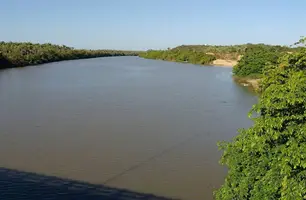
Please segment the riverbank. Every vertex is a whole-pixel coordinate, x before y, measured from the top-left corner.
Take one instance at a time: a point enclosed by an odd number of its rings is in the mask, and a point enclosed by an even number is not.
[[[35,44],[27,42],[20,43],[14,42],[0,42],[0,69],[11,68],[42,64],[47,63],[68,60],[82,59],[89,58],[103,57],[118,56],[136,56],[141,52],[133,51],[109,50],[97,50],[75,49],[64,45],[44,44]]]
[[[234,81],[239,84],[243,86],[247,87],[256,92],[259,92],[259,88],[260,80],[262,79],[258,78],[246,77],[241,77],[233,76]],[[230,60],[226,60],[218,59],[214,61],[212,65],[216,67],[226,67],[231,68],[235,66],[238,62],[239,61]]]
[[[246,87],[248,87],[253,90],[257,92],[259,92],[260,80],[262,79],[257,78],[241,77],[233,76],[234,81],[241,85],[242,85]]]
[[[221,59],[217,59],[213,61],[212,64],[213,66],[220,67],[231,67],[235,66],[238,62],[238,60],[229,60]]]
[[[193,63],[185,61],[181,61],[171,60],[158,59],[146,58],[139,56],[141,58],[147,59],[158,60],[170,62],[184,63],[189,64],[193,64],[201,66],[207,66],[220,67],[224,67],[233,68],[238,62],[237,60],[233,60],[217,59],[215,60],[210,63],[206,64],[201,64]]]

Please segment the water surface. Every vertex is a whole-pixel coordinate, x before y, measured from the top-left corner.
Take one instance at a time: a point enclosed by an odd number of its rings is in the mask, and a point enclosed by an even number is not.
[[[129,189],[135,191],[189,200],[212,199],[212,191],[223,183],[226,169],[218,164],[220,156],[216,143],[221,140],[228,140],[237,134],[237,128],[250,126],[252,122],[247,119],[247,112],[257,100],[255,96],[242,87],[235,84],[231,78],[231,68],[211,67],[202,67],[194,65],[142,59],[137,57],[112,57],[67,61],[0,71],[0,167],[39,173],[110,186]]]

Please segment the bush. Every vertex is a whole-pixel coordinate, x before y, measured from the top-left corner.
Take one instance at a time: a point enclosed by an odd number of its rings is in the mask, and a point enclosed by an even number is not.
[[[233,69],[233,73],[235,76],[242,77],[252,76],[255,77],[260,77],[263,72],[264,67],[268,64],[277,64],[278,59],[284,54],[275,47],[273,47],[262,45],[252,45],[246,49],[245,53],[236,66],[235,65]]]

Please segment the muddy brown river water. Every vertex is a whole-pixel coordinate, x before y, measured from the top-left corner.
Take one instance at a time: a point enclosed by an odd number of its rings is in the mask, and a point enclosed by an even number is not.
[[[217,141],[228,140],[237,134],[236,129],[250,126],[251,122],[247,117],[247,113],[258,98],[231,80],[231,68],[213,67],[202,67],[194,65],[142,59],[137,57],[112,57],[67,61],[0,71],[0,167],[78,180],[163,196],[189,200],[212,199],[212,191],[223,183],[227,169],[217,164],[221,154],[216,145]]]

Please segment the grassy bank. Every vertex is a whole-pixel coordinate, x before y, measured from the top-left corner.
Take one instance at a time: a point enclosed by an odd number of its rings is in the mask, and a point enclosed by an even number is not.
[[[46,63],[58,61],[78,59],[91,58],[99,57],[116,56],[137,56],[140,52],[132,51],[104,50],[95,50],[75,49],[64,45],[44,44],[23,43],[7,42],[0,42],[0,69],[9,68],[20,67],[24,66],[41,64]]]

